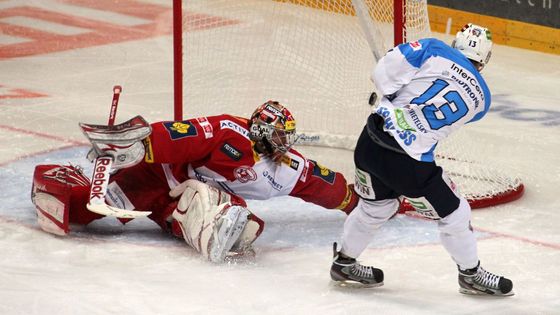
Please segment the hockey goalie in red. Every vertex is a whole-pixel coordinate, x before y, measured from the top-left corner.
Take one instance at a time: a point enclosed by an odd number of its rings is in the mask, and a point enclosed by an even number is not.
[[[105,200],[108,205],[121,209],[152,212],[148,217],[163,229],[184,240],[206,258],[214,262],[222,262],[227,256],[246,253],[264,228],[264,222],[250,212],[244,199],[264,200],[272,197],[290,195],[329,209],[339,209],[349,214],[357,203],[358,198],[342,174],[321,166],[317,162],[308,159],[292,148],[297,139],[296,123],[291,113],[278,102],[269,101],[257,108],[249,120],[225,114],[217,116],[197,118],[179,122],[159,122],[149,125],[140,115],[118,126],[79,125],[94,147],[87,156],[92,160],[99,156],[110,155],[113,159],[113,170],[118,170],[110,177]],[[77,166],[41,165],[35,169],[32,201],[36,205],[40,227],[51,234],[67,235],[70,223],[84,225],[104,216],[86,209],[90,188],[90,181]]]

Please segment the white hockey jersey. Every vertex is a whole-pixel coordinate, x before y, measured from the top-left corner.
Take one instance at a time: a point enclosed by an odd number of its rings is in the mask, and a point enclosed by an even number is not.
[[[390,133],[410,156],[419,161],[433,161],[434,157],[433,153],[438,142],[465,124],[481,119],[489,109],[491,98],[490,92],[483,78],[469,60],[460,52],[437,39],[430,38],[399,45],[388,52],[379,62],[371,77],[378,90],[383,96],[375,112],[385,118],[384,130]]]

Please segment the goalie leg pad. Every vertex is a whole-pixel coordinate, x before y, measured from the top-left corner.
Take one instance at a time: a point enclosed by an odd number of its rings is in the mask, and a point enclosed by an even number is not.
[[[87,210],[85,206],[87,202],[89,194],[90,181],[83,173],[80,167],[69,165],[37,165],[34,172],[31,196],[32,202],[36,208],[39,226],[46,232],[58,235],[67,235],[69,231],[69,223],[87,224],[94,220],[103,217]]]
[[[195,180],[190,179],[176,187],[169,194],[173,197],[181,196],[176,208],[172,214],[172,217],[180,228],[183,237],[188,244],[210,261],[218,263],[223,261],[230,251],[245,251],[262,231],[262,221],[250,213],[242,199]]]

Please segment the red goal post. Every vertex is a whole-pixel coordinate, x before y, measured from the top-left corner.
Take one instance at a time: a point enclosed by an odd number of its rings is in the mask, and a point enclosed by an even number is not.
[[[174,0],[174,120],[182,120],[184,108],[191,117],[228,113],[248,117],[256,106],[272,98],[289,107],[298,122],[298,130],[306,135],[304,143],[327,148],[340,148],[351,151],[367,117],[372,110],[368,103],[369,96],[375,87],[368,77],[375,62],[397,43],[431,36],[426,0]],[[473,153],[472,147],[463,144],[474,142],[461,132],[438,146],[437,160],[457,184],[473,208],[499,204],[519,198],[523,192],[523,185],[520,179],[510,175],[508,171],[480,162]],[[354,174],[351,153],[344,158],[335,159],[336,165],[329,165],[352,178]]]

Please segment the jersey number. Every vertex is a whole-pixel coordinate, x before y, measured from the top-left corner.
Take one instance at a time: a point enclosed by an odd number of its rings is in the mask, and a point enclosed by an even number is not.
[[[437,130],[445,126],[451,125],[466,115],[468,111],[468,108],[465,102],[457,91],[450,91],[444,94],[443,97],[447,102],[439,106],[427,103],[449,85],[446,81],[437,78],[433,83],[423,94],[411,100],[411,104],[427,104],[422,110],[432,130]],[[449,104],[454,104],[456,109],[455,111]]]

